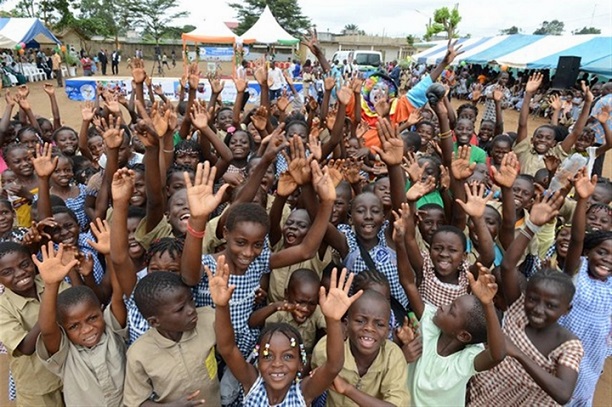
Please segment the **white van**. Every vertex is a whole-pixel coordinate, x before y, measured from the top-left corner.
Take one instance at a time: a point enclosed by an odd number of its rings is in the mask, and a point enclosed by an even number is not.
[[[375,71],[382,65],[382,53],[377,51],[359,50],[354,50],[352,51],[337,51],[332,58],[332,63],[337,60],[342,67],[344,59],[345,60],[350,63],[351,61],[360,71],[365,72]]]

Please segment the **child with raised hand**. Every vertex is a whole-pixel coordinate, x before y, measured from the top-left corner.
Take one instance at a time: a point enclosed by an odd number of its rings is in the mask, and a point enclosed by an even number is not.
[[[478,263],[479,271],[477,281],[472,273],[467,274],[472,294],[464,294],[454,299],[451,303],[437,308],[423,301],[416,284],[415,275],[408,260],[401,231],[409,214],[409,205],[404,205],[401,212],[402,217],[397,216],[396,227],[399,231],[396,243],[398,250],[398,262],[403,283],[413,309],[420,322],[419,334],[423,344],[421,357],[409,365],[409,386],[412,398],[411,405],[422,406],[441,406],[464,405],[467,381],[478,373],[492,368],[502,361],[506,355],[504,339],[493,303],[493,299],[497,291],[497,284],[487,268]],[[402,341],[404,350],[415,339],[406,319],[403,327],[397,331],[398,338]],[[487,341],[488,349],[483,349],[481,343]]]
[[[570,312],[559,319],[559,324],[568,329],[581,340],[585,352],[581,363],[575,390],[568,405],[575,406],[592,405],[596,385],[603,370],[605,361],[610,352],[608,341],[611,326],[610,311],[612,307],[612,231],[599,231],[590,233],[585,236],[586,221],[585,214],[588,199],[594,192],[598,176],[589,179],[587,169],[583,168],[578,173],[574,182],[577,201],[571,225],[571,235],[564,264],[563,271],[573,278],[576,289]]]
[[[64,398],[67,406],[94,405],[103,403],[109,406],[120,406],[123,398],[123,384],[125,375],[126,329],[126,308],[112,266],[108,267],[113,287],[113,294],[109,306],[103,311],[96,295],[89,287],[81,286],[71,287],[58,295],[59,285],[78,260],[74,259],[67,263],[63,258],[64,249],[61,243],[56,253],[51,242],[47,247],[42,247],[42,261],[32,257],[45,284],[45,291],[42,298],[39,316],[40,334],[36,346],[37,355],[46,368],[61,378],[64,385]],[[99,240],[95,246],[101,253],[108,257],[110,250],[110,232],[106,223],[99,220],[91,226]]]
[[[575,288],[569,276],[554,270],[542,270],[533,275],[528,282],[525,294],[521,292],[517,263],[528,244],[540,227],[556,216],[564,198],[559,192],[539,197],[532,209],[530,219],[507,250],[501,266],[501,286],[509,309],[505,312],[502,329],[506,337],[507,358],[493,369],[474,378],[469,391],[470,396],[468,405],[475,406],[508,405],[563,405],[569,401],[574,390],[582,357],[584,352],[579,339],[558,323],[559,318],[570,311]]]
[[[326,295],[324,287],[319,289],[319,302],[327,323],[326,352],[327,357],[311,375],[300,380],[300,375],[306,356],[301,336],[296,330],[285,324],[275,324],[268,327],[261,333],[255,351],[257,355],[257,367],[248,363],[236,345],[230,314],[229,302],[236,287],[228,285],[230,274],[229,266],[225,262],[225,256],[218,256],[214,277],[209,267],[205,267],[210,285],[210,292],[216,308],[215,332],[218,339],[217,349],[242,386],[246,394],[243,405],[257,407],[264,405],[288,407],[311,405],[312,401],[329,387],[342,369],[344,362],[342,325],[340,321],[345,313],[362,295],[361,291],[352,296],[348,295],[352,280],[352,273],[345,284],[346,268],[342,271],[338,285],[336,268],[332,273],[330,289]]]

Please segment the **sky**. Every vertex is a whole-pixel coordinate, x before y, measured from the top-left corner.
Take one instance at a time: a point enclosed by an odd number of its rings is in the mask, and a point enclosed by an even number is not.
[[[565,23],[565,34],[571,34],[571,30],[592,26],[601,29],[603,34],[612,35],[612,0],[553,1],[549,0],[496,0],[492,1],[478,0],[460,0],[458,4],[462,20],[459,25],[459,34],[470,34],[474,37],[497,35],[501,29],[515,25],[522,29],[522,33],[531,34],[546,20],[559,20]],[[311,19],[319,31],[328,31],[338,34],[346,24],[356,24],[368,34],[403,37],[410,34],[421,37],[425,31],[425,26],[435,9],[446,6],[453,7],[457,2],[432,0],[298,0],[302,13]],[[180,8],[190,10],[190,17],[180,21],[197,26],[206,18],[220,18],[224,21],[236,21],[236,15],[226,0],[178,0]],[[482,7],[484,3],[490,7]]]

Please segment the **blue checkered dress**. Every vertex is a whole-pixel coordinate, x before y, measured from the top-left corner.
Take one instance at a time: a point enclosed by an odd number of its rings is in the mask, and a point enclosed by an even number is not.
[[[235,289],[229,304],[231,319],[235,334],[237,346],[246,358],[251,352],[255,346],[259,331],[248,327],[248,320],[255,307],[255,295],[256,291],[260,286],[260,280],[263,275],[270,272],[269,262],[270,258],[270,250],[267,244],[261,254],[252,262],[244,275],[229,275],[229,285],[235,285]],[[210,306],[214,307],[208,286],[208,282],[207,275],[204,273],[201,280],[193,290],[196,307]],[[202,255],[202,264],[209,267],[212,273],[216,272],[216,261],[212,255]]]
[[[570,312],[559,319],[559,323],[573,333],[581,340],[584,351],[584,355],[581,361],[577,383],[570,404],[572,406],[581,406],[592,405],[595,389],[604,366],[606,358],[612,355],[612,277],[604,281],[589,277],[587,257],[582,257],[579,271],[574,278],[576,289]]]
[[[260,375],[244,399],[243,406],[246,407],[271,407],[269,401],[262,376]],[[273,405],[275,407],[306,407],[306,403],[303,397],[300,385],[299,383],[294,382],[289,389],[284,399],[281,403]]]
[[[385,221],[377,235],[379,240],[378,244],[369,251],[370,256],[375,264],[378,271],[386,276],[389,282],[392,297],[399,301],[404,308],[408,308],[408,299],[404,290],[400,283],[397,265],[397,259],[396,252],[387,245],[385,233],[386,228],[389,226],[389,222]],[[349,253],[344,260],[344,264],[348,270],[354,273],[358,273],[368,269],[366,262],[362,259],[357,240],[357,235],[351,226],[343,224],[337,226],[339,231],[345,235],[349,249]]]

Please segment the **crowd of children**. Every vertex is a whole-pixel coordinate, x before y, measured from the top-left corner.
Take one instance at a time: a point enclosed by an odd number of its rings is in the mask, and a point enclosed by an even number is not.
[[[0,127],[2,190],[0,215],[0,340],[10,361],[11,385],[18,406],[197,406],[391,406],[592,405],[596,385],[611,350],[612,290],[612,183],[592,173],[592,161],[612,146],[608,109],[591,112],[594,96],[587,83],[574,91],[582,99],[572,127],[563,134],[555,120],[528,134],[529,111],[544,79],[537,71],[522,82],[524,94],[516,133],[504,130],[503,111],[508,106],[504,75],[482,91],[486,116],[478,123],[478,97],[454,110],[445,94],[436,96],[436,86],[461,50],[450,42],[445,58],[406,90],[383,72],[347,81],[326,77],[321,101],[309,95],[302,103],[290,76],[286,76],[289,91],[270,101],[268,69],[261,63],[253,74],[262,89],[260,105],[242,112],[247,86],[244,78],[234,78],[238,97],[231,108],[218,102],[224,83],[211,77],[212,99],[206,103],[195,98],[201,78],[197,63],[187,67],[177,107],[153,90],[140,58],[132,60],[133,92],[130,97],[99,85],[95,102],[83,104],[81,129],[63,128],[53,86],[44,86],[53,107],[53,120],[35,116],[25,86],[8,93]],[[305,41],[324,72],[332,71],[313,32]],[[596,148],[591,124],[603,125],[606,141]]]

